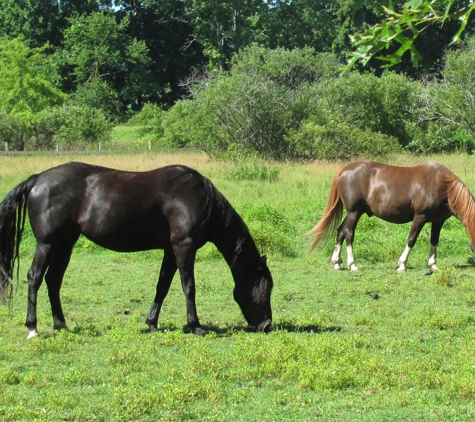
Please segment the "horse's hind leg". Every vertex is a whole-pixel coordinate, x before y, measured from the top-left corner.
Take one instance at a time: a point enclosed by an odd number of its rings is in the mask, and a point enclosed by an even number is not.
[[[57,330],[63,329],[67,329],[60,298],[60,291],[62,284],[64,275],[70,261],[73,246],[77,239],[77,236],[75,239],[67,243],[55,247],[51,257],[48,269],[45,276],[52,313],[53,319],[53,328]]]
[[[37,330],[37,314],[36,310],[37,306],[37,294],[43,280],[43,278],[49,263],[49,259],[51,255],[51,246],[40,243],[38,243],[36,249],[35,255],[31,266],[28,272],[28,299],[26,323],[25,324],[29,330],[28,339],[38,336],[39,334]]]
[[[160,271],[160,273],[156,289],[156,294],[152,305],[146,320],[146,323],[149,327],[151,332],[157,331],[158,319],[163,302],[168,293],[172,281],[178,267],[174,253],[170,250],[164,250],[164,255]]]
[[[344,240],[344,235],[342,234],[342,230],[345,224],[346,220],[346,217],[338,228],[337,233],[337,237],[336,244],[333,251],[330,261],[334,266],[335,271],[336,270],[340,270],[341,266],[340,265],[342,261],[341,256],[341,252],[342,244]]]

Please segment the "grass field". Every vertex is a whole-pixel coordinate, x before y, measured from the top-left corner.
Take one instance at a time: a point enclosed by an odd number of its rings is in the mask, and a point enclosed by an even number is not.
[[[40,288],[38,313],[40,337],[26,341],[26,274],[35,248],[31,232],[26,232],[21,250],[20,282],[11,308],[0,305],[0,421],[387,421],[475,421],[475,258],[470,250],[468,233],[458,220],[451,218],[442,230],[438,259],[440,270],[427,277],[429,227],[425,227],[409,259],[407,272],[397,273],[396,262],[405,245],[410,225],[392,225],[364,216],[357,228],[354,254],[361,272],[334,271],[328,261],[333,246],[308,254],[309,240],[303,236],[323,214],[332,178],[343,163],[276,164],[250,160],[239,162],[211,161],[207,156],[189,153],[172,155],[0,157],[0,198],[29,175],[67,161],[78,160],[130,170],[145,170],[173,163],[189,164],[208,176],[245,219],[262,252],[267,254],[275,285],[272,298],[274,330],[270,334],[247,333],[245,321],[232,297],[233,283],[229,269],[211,244],[199,251],[196,266],[198,312],[203,325],[211,332],[202,338],[187,333],[184,297],[176,278],[159,317],[160,331],[150,335],[144,322],[152,300],[162,251],[122,254],[106,251],[81,238],[77,245],[62,288],[63,306],[70,331],[53,332],[46,287]],[[475,192],[475,158],[463,155],[425,157],[401,156],[391,158],[392,164],[409,165],[436,159],[449,167]],[[379,292],[380,300],[372,300],[367,291]]]

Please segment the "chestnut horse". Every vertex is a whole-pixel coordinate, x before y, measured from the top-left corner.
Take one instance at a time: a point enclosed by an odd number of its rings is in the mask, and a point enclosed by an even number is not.
[[[328,202],[323,217],[308,234],[314,235],[311,250],[322,240],[328,241],[329,232],[337,231],[336,245],[330,260],[335,269],[340,269],[342,243],[346,239],[347,249],[347,265],[350,270],[358,270],[353,257],[353,243],[356,225],[363,214],[374,215],[388,222],[400,224],[412,221],[412,224],[406,246],[398,261],[398,271],[406,271],[406,265],[410,251],[425,223],[431,223],[430,249],[428,265],[431,269],[437,269],[436,252],[442,226],[449,217],[454,216],[461,221],[468,231],[471,241],[471,248],[475,253],[475,200],[466,186],[457,176],[444,166],[433,162],[411,167],[398,167],[370,161],[354,162],[340,170],[333,181]],[[346,210],[346,217],[340,225],[343,213],[343,205]]]
[[[15,264],[19,256],[19,247],[27,213],[37,242],[34,259],[28,274],[28,306],[26,324],[29,330],[28,339],[37,336],[37,293],[44,277],[47,285],[55,329],[66,328],[60,297],[60,290],[74,245],[81,234],[102,247],[121,252],[131,252],[163,248],[164,253],[154,300],[146,321],[151,331],[156,331],[159,314],[175,273],[179,270],[186,301],[187,324],[195,334],[204,334],[196,312],[194,265],[196,251],[209,241],[214,243],[229,265],[235,282],[234,297],[251,328],[260,331],[268,331],[272,316],[270,298],[273,282],[265,257],[261,257],[244,221],[210,181],[191,168],[175,165],[144,172],[127,172],[81,163],[71,162],[32,176],[12,190],[0,204],[0,293],[11,287]]]

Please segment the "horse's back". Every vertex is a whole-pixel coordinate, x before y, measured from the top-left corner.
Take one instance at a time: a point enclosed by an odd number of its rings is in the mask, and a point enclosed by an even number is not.
[[[352,163],[341,169],[337,178],[341,180],[340,185],[344,183],[353,185],[353,187],[364,186],[368,188],[372,185],[379,183],[383,183],[389,186],[396,186],[411,183],[421,183],[428,184],[436,182],[444,176],[453,175],[451,171],[443,165],[436,162],[430,162],[415,166],[408,167],[391,165],[372,161],[360,161]]]
[[[30,219],[36,237],[45,241],[60,241],[62,237],[73,236],[83,234],[96,243],[107,248],[122,251],[132,251],[167,247],[170,243],[171,230],[186,233],[199,223],[206,199],[204,178],[196,171],[185,166],[174,165],[143,172],[132,172],[112,169],[81,163],[72,162],[47,170],[40,174],[30,196],[28,204]]]

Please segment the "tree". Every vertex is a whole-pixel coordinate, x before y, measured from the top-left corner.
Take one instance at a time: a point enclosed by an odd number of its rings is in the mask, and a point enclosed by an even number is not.
[[[25,43],[30,47],[41,47],[47,43],[51,46],[60,46],[62,42],[64,30],[69,26],[68,19],[76,14],[87,14],[104,9],[107,10],[111,5],[111,0],[0,0],[0,36],[5,36],[11,39],[22,35]]]
[[[30,47],[40,47],[47,43],[54,44],[61,36],[62,27],[59,23],[59,8],[57,3],[50,0],[0,0],[0,35],[11,39],[22,35],[25,43]]]
[[[228,70],[233,56],[239,54],[242,49],[248,47],[253,43],[258,43],[263,46],[273,49],[281,47],[289,49],[311,47],[317,52],[331,52],[333,42],[337,33],[337,27],[336,14],[341,0],[330,2],[319,0],[275,0],[271,1],[255,0],[184,0],[186,7],[186,15],[193,29],[193,33],[197,41],[203,45],[211,67],[218,67],[222,70]]]
[[[269,48],[274,49],[280,47],[289,49],[311,47],[317,52],[332,52],[333,44],[338,32],[337,12],[339,8],[340,0],[331,2],[320,0],[274,0],[271,5],[263,9],[256,22],[255,41]]]
[[[150,102],[158,104],[163,108],[168,108],[174,104],[176,100],[190,94],[182,85],[181,81],[187,77],[194,68],[199,68],[205,65],[207,61],[203,54],[203,46],[192,37],[193,30],[186,19],[184,3],[180,0],[145,0],[141,2],[134,0],[122,0],[120,9],[114,14],[120,19],[127,17],[130,23],[127,27],[127,33],[133,39],[143,40],[147,46],[149,61],[144,74],[135,73],[135,81],[140,95],[137,99],[137,103],[132,105],[133,110],[140,110],[143,105]]]
[[[137,98],[141,95],[141,89],[140,80],[148,78],[146,67],[150,61],[147,55],[148,50],[144,41],[139,41],[130,37],[126,30],[130,20],[126,17],[117,23],[114,15],[96,12],[89,15],[82,15],[71,19],[71,25],[65,32],[64,48],[59,54],[59,60],[72,68],[71,74],[76,85],[90,83],[98,79],[102,79],[117,93],[122,105],[122,111],[126,110],[129,105],[137,102]],[[90,88],[96,87],[103,92],[103,85],[95,83]]]
[[[21,36],[12,40],[0,39],[0,111],[15,118],[21,128],[22,135],[18,149],[23,150],[27,139],[35,133],[37,123],[41,115],[48,107],[60,104],[67,98],[56,86],[59,76],[57,70],[51,58],[43,54],[47,47],[30,49],[24,42]]]

